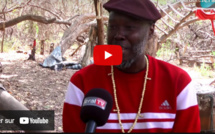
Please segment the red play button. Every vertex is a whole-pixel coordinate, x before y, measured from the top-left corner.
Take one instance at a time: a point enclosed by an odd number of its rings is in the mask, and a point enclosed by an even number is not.
[[[122,50],[121,46],[117,45],[96,45],[94,48],[93,56],[94,60],[94,63],[97,65],[120,65],[122,61]]]

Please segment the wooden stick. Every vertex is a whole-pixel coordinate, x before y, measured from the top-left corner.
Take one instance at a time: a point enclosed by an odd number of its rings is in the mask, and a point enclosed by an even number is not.
[[[161,31],[167,35],[168,35],[168,33],[155,24],[156,27]]]
[[[163,9],[158,5],[158,6],[163,13],[164,13],[172,20],[176,23],[179,23],[179,21],[178,21],[173,18]]]
[[[185,16],[179,12],[170,4],[168,6],[178,15],[184,18]]]
[[[161,20],[165,25],[166,25],[172,29],[174,29],[174,27],[169,25],[166,21],[165,23],[165,21],[162,17]]]

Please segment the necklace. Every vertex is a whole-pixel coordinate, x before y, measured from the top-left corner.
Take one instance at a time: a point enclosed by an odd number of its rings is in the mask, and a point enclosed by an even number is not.
[[[151,78],[148,78],[149,64],[149,62],[147,57],[145,54],[146,64],[146,72],[144,82],[143,89],[140,102],[137,114],[135,120],[133,124],[130,128],[128,132],[129,134],[132,131],[137,122],[139,116],[140,117],[144,117],[139,113],[141,113],[142,105],[144,97],[144,95],[146,87],[147,80],[151,80]],[[111,75],[113,87],[114,97],[115,102],[116,106],[116,109],[113,111],[117,111],[118,119],[122,132],[123,133],[125,133],[125,131],[122,124],[120,116],[120,110],[118,105],[118,101],[116,93],[116,86],[114,76],[114,69],[112,65],[111,67]]]

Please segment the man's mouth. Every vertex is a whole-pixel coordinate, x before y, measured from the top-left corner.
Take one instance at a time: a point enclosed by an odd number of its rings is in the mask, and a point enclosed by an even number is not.
[[[131,49],[125,45],[118,43],[113,43],[122,47],[122,50],[124,50]]]

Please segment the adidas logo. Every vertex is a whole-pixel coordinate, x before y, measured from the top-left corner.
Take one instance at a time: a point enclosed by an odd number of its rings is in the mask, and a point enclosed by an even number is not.
[[[166,100],[161,104],[160,109],[172,109],[167,100]]]

